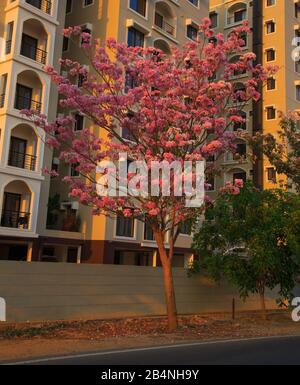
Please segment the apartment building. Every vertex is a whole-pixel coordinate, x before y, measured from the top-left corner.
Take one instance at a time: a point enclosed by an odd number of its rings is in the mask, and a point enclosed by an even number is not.
[[[300,2],[295,0],[257,0],[253,1],[221,0],[210,0],[210,16],[215,30],[228,35],[233,28],[241,24],[244,20],[248,20],[253,32],[246,42],[244,50],[256,53],[258,62],[265,66],[271,64],[279,66],[279,72],[273,77],[269,79],[261,91],[263,96],[258,103],[248,103],[241,112],[246,119],[246,124],[233,126],[232,130],[240,128],[246,130],[251,134],[259,132],[276,134],[279,128],[280,113],[290,110],[299,109],[300,95],[300,64],[292,59],[293,43],[293,38],[300,36]],[[247,144],[239,140],[238,151],[239,155],[244,155],[244,161],[239,159],[233,159],[231,154],[224,157],[222,178],[216,178],[215,184],[216,188],[226,180],[231,181],[237,177],[253,179],[256,185],[262,188],[269,188],[280,187],[284,177],[276,174],[275,170],[269,163],[267,159],[258,154],[257,162],[253,164],[247,157]],[[245,74],[237,74],[232,80],[238,88],[239,81],[248,75]]]
[[[39,260],[53,260],[74,262],[100,263],[157,266],[159,262],[156,244],[151,230],[140,221],[121,218],[107,218],[103,216],[92,216],[90,209],[70,200],[66,186],[60,179],[53,179],[51,183],[47,228],[42,234],[39,255]],[[154,46],[169,54],[172,46],[179,46],[197,37],[197,29],[200,21],[203,17],[208,16],[208,0],[166,0],[162,1],[142,0],[68,0],[66,7],[66,26],[81,25],[82,29],[91,33],[94,38],[100,38],[102,42],[111,37],[132,46]],[[179,237],[176,247],[174,266],[184,266],[191,258],[191,237],[188,229],[182,229],[182,233]],[[76,42],[65,39],[63,46],[63,57],[75,59],[88,66],[87,62],[80,45],[80,39]],[[62,176],[67,175],[74,177],[78,176],[74,167],[61,163],[54,153],[53,165]],[[90,127],[91,123],[87,118],[70,111],[58,111],[58,114],[73,113],[76,121],[74,130],[79,130],[85,127]],[[92,127],[99,136],[104,135],[104,130],[98,127]]]
[[[50,78],[43,70],[43,66],[56,64],[61,51],[62,41],[60,28],[64,25],[65,2],[60,0],[1,0],[0,8],[0,133],[0,259],[31,261],[36,248],[41,230],[46,224],[46,207],[45,202],[48,198],[49,182],[42,174],[42,168],[51,154],[45,149],[44,140],[44,133],[37,129],[27,118],[20,114],[21,109],[32,109],[48,115],[50,120],[56,117],[57,105],[57,95]]]

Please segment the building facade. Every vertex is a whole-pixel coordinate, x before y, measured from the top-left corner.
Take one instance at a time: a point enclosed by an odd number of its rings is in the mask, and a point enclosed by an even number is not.
[[[2,0],[0,4],[0,129],[0,246],[1,252],[0,259],[23,260],[31,260],[41,231],[46,222],[45,207],[44,203],[48,196],[47,182],[42,174],[42,168],[50,154],[45,148],[44,141],[44,133],[39,130],[20,111],[24,109],[31,109],[44,113],[52,120],[56,115],[57,95],[50,78],[43,70],[44,65],[56,65],[61,51],[62,41],[60,28],[64,25],[65,1],[51,0]]]
[[[50,200],[54,205],[53,213],[49,212],[47,228],[41,236],[40,259],[45,260],[53,258],[60,261],[78,261],[90,263],[101,263],[134,265],[157,266],[159,262],[157,255],[157,249],[152,232],[139,221],[133,221],[120,218],[107,218],[103,216],[92,216],[90,209],[70,200],[66,186],[60,179],[52,179],[50,191]],[[155,47],[169,54],[172,46],[179,46],[197,37],[197,27],[203,17],[208,16],[208,0],[167,0],[163,1],[143,0],[113,0],[75,1],[68,0],[66,10],[66,27],[80,25],[82,29],[91,33],[93,38],[99,38],[103,42],[108,38],[112,37],[131,46]],[[191,259],[191,237],[187,230],[182,230],[188,234],[181,234],[176,245],[174,265],[183,266]],[[65,39],[63,49],[63,57],[74,59],[89,66],[80,44],[80,38],[76,42]],[[69,165],[64,164],[54,155],[53,164],[62,176],[68,175],[76,177],[76,171]],[[83,116],[77,115],[74,111],[76,123],[74,129],[79,130],[86,126],[91,127],[91,123]],[[99,127],[92,127],[99,136],[105,135]],[[66,110],[57,112],[65,114]]]
[[[262,97],[258,103],[247,104],[241,112],[246,119],[246,123],[241,128],[247,130],[251,135],[257,132],[277,134],[280,121],[280,112],[299,109],[300,104],[300,67],[299,62],[293,60],[292,53],[298,44],[292,40],[300,35],[300,2],[295,0],[258,0],[254,1],[222,0],[210,0],[210,16],[215,30],[226,35],[235,27],[240,25],[244,20],[248,20],[253,33],[249,36],[243,50],[253,52],[257,55],[257,63],[262,63],[265,67],[269,64],[278,65],[280,71],[273,77],[268,79],[267,84],[261,89]],[[224,160],[223,177],[215,180],[217,186],[225,180],[230,180],[239,175],[245,178],[253,179],[257,186],[263,189],[281,187],[285,177],[276,174],[275,170],[261,154],[257,154],[257,161],[253,163],[247,155],[248,150],[246,142],[237,149],[239,154],[245,154],[245,161],[237,160],[232,165],[232,161]],[[246,74],[238,74],[232,80],[238,88],[239,79],[245,78]]]

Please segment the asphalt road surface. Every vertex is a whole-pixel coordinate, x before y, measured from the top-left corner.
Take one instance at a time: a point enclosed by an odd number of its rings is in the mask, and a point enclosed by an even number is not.
[[[91,365],[155,365],[300,365],[300,337],[270,337],[244,340],[195,343],[146,348],[132,349],[85,354],[70,356],[38,359],[19,363],[25,365]]]

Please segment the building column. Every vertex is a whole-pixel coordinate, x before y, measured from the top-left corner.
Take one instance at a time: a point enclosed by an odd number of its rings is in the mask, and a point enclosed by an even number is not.
[[[157,267],[157,250],[154,250],[153,253],[153,267]]]
[[[27,255],[27,262],[30,262],[28,263],[32,262],[33,248],[33,242],[31,242],[28,244]]]
[[[81,258],[82,250],[82,246],[79,246],[77,250],[77,264],[81,264]]]

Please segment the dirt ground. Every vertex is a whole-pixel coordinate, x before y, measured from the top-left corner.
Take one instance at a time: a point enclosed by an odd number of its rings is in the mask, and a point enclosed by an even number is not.
[[[133,318],[122,320],[108,320],[36,323],[16,324],[0,323],[0,362],[30,359],[36,357],[64,355],[104,350],[161,345],[165,344],[189,342],[262,336],[289,335],[300,335],[300,323],[293,322],[289,312],[275,312],[268,314],[268,321],[263,321],[258,313],[244,313],[237,315],[236,319],[232,320],[229,314],[218,314],[187,316],[179,317],[179,329],[175,332],[168,332],[166,319],[161,317]]]

